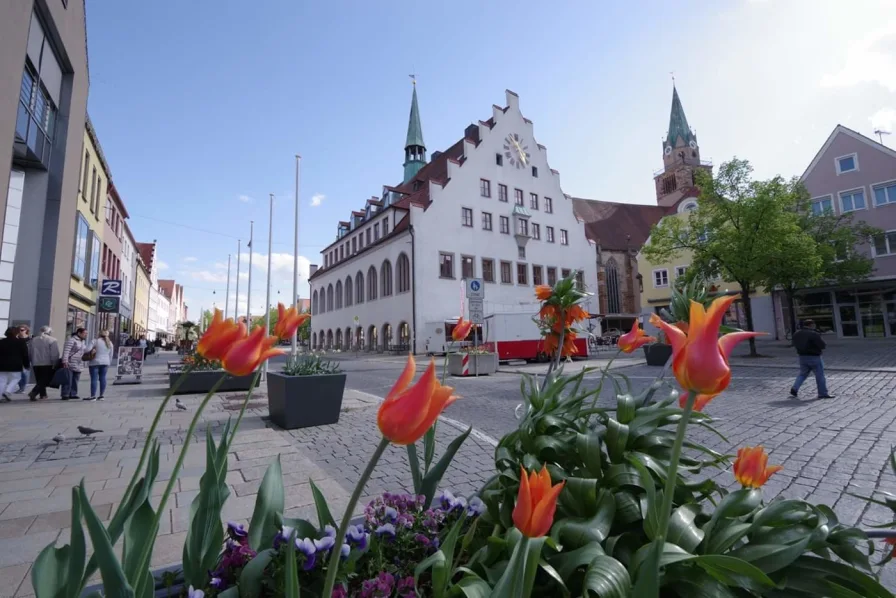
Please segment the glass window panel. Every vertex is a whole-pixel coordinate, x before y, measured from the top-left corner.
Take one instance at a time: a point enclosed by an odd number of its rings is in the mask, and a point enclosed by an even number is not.
[[[886,193],[886,188],[881,187],[881,188],[874,188],[875,201],[875,205],[883,205],[887,203]]]
[[[875,253],[877,255],[887,255],[888,251],[887,250],[886,235],[877,235],[873,238]]]

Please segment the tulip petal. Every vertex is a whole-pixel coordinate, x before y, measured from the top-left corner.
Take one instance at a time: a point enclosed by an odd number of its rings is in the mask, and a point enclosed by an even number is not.
[[[673,353],[676,353],[685,347],[688,341],[688,336],[682,330],[677,327],[667,323],[656,314],[652,314],[649,321],[653,325],[662,329],[673,349]]]
[[[532,537],[538,537],[546,535],[549,532],[552,525],[559,495],[563,488],[564,481],[551,488],[549,480],[547,488],[543,488],[544,492],[535,505],[530,521],[531,527]]]
[[[386,397],[386,401],[392,399],[405,390],[410,384],[416,372],[416,364],[413,355],[409,354],[405,367],[401,374]]]
[[[396,396],[387,398],[380,406],[377,418],[378,425],[383,435],[395,444],[404,445],[410,444],[417,441],[429,426],[424,427],[422,433],[417,433],[428,416],[430,403],[435,389],[438,384],[435,373],[434,359],[418,382]]]
[[[719,348],[723,356],[728,360],[735,346],[741,342],[747,339],[765,335],[767,333],[757,332],[740,331],[726,334],[719,338],[718,343]]]
[[[533,507],[529,478],[525,468],[521,466],[520,486],[516,505],[512,513],[512,518],[515,526],[522,531],[528,530],[531,519]]]

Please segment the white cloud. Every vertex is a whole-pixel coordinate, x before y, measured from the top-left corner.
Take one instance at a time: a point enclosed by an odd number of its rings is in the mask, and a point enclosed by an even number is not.
[[[311,206],[314,207],[320,206],[325,199],[327,197],[323,194],[317,193],[312,196],[310,203]]]
[[[191,272],[191,276],[193,279],[205,282],[210,282],[217,283],[226,282],[226,275],[224,274],[203,270],[201,271],[195,271]]]
[[[192,256],[188,256],[188,257],[183,258],[183,261],[188,263],[197,261],[197,258]]]
[[[222,262],[215,262],[213,266],[217,269],[227,270],[228,266],[226,263]]]
[[[822,77],[821,84],[825,87],[848,87],[864,83],[877,83],[892,92],[896,92],[896,53],[891,49],[896,42],[896,21],[880,29],[858,36],[857,41],[848,48],[839,70],[833,73],[827,73]]]
[[[157,260],[155,265],[158,271],[163,271],[169,269],[169,265],[165,262],[160,260]]]
[[[241,202],[246,203],[250,203],[254,200],[249,196],[244,194],[242,194],[238,196],[238,200]]]
[[[889,108],[884,108],[879,110],[869,118],[873,129],[892,133],[896,122],[896,110]]]

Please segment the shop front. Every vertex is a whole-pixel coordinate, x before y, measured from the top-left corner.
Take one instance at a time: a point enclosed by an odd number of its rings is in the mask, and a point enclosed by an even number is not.
[[[870,283],[853,287],[823,290],[809,290],[798,293],[794,299],[794,312],[798,322],[805,319],[812,319],[821,333],[832,334],[839,338],[879,338],[896,337],[896,281],[895,282]],[[789,305],[783,293],[779,293],[784,331],[789,327],[790,317]]]

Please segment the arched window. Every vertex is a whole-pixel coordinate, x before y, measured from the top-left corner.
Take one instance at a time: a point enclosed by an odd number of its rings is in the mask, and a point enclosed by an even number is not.
[[[621,306],[619,282],[617,263],[611,256],[606,265],[606,281],[607,291],[608,313],[615,314],[621,313]]]
[[[335,309],[341,309],[343,305],[343,295],[342,282],[338,280],[335,287]]]
[[[376,270],[374,266],[370,266],[367,276],[367,301],[374,301],[377,297],[377,275]]]
[[[393,293],[393,283],[392,276],[393,276],[391,264],[388,259],[384,261],[381,267],[381,285],[380,289],[382,297],[391,296]]]
[[[318,297],[318,293],[316,289],[313,293],[312,298],[312,314],[316,316],[319,312]]]
[[[317,332],[314,332],[312,335],[312,348],[314,348],[316,349],[318,345],[316,344],[318,343],[317,336]]]
[[[327,311],[332,311],[334,308],[334,293],[333,284],[329,284],[327,291]]]
[[[360,271],[356,274],[355,283],[356,299],[355,303],[360,304],[364,302],[364,279],[363,275]]]
[[[335,348],[340,350],[343,349],[343,333],[341,328],[336,330],[335,341]]]
[[[351,276],[348,276],[345,281],[345,301],[344,306],[349,307],[353,305],[354,296],[352,280]]]
[[[408,257],[405,253],[401,253],[398,258],[397,263],[397,292],[400,293],[406,292],[410,290],[410,265]]]

